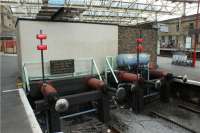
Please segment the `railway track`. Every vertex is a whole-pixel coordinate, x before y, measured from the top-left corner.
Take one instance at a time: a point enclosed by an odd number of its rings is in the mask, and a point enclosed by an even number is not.
[[[179,123],[176,121],[172,119],[168,118],[169,117],[165,115],[155,111],[151,111],[150,114],[151,116],[160,118],[166,121],[176,125],[192,133],[198,133],[198,132],[180,123]]]
[[[196,109],[198,108],[190,105],[183,104],[179,104],[178,107],[192,112],[195,113],[200,114],[200,106],[199,109]]]

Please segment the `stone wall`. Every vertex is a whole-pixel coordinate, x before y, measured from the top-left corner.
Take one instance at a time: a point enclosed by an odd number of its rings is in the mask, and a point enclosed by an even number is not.
[[[118,53],[136,53],[135,46],[136,48],[136,44],[135,40],[139,35],[138,36],[139,30],[139,29],[135,27],[119,26],[118,35],[119,42],[118,43]],[[157,34],[155,29],[149,28],[142,28],[142,33],[144,37],[144,42],[143,44],[145,52],[150,54],[151,56],[151,62],[154,64],[158,63],[157,62],[157,56],[156,52],[157,46],[156,36]]]

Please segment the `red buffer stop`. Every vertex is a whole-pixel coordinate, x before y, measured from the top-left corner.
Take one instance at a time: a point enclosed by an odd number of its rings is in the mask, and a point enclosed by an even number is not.
[[[36,37],[37,39],[42,40],[47,39],[47,35],[45,34],[37,34]]]
[[[37,45],[37,50],[47,50],[47,45],[43,44],[41,45]]]
[[[136,38],[136,42],[139,43],[143,43],[144,41],[144,39],[142,38]]]

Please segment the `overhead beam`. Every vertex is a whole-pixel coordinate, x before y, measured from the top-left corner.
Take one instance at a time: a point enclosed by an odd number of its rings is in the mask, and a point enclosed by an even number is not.
[[[50,8],[45,7],[41,7],[41,11],[40,9],[39,13],[54,13],[58,11],[61,7],[48,7]],[[75,11],[82,12],[86,10],[82,9],[84,10],[78,8],[64,7],[66,10],[71,11]]]
[[[112,7],[109,9],[109,7],[107,6],[94,5],[93,4],[91,8],[93,9],[97,9],[106,10],[111,10],[115,12],[116,11],[122,11],[124,12],[131,11],[129,12],[134,11],[151,12],[154,12],[166,14],[170,14],[171,12],[159,10],[154,10],[146,9],[132,8],[126,9],[128,8],[120,7]],[[73,4],[69,7],[78,8],[83,8],[87,9],[87,7],[83,7],[83,5],[79,4],[81,5],[75,4],[73,6]]]
[[[119,19],[118,20],[116,19],[106,19],[102,20],[98,19],[91,19],[85,18],[87,19],[83,19],[80,21],[92,22],[105,23],[109,23],[122,24],[131,24],[129,20],[125,20],[121,19],[123,20]]]
[[[39,13],[36,11],[27,12],[25,11],[16,11],[12,13],[14,14],[13,15],[19,14],[17,15],[24,14],[34,14],[35,15]]]
[[[35,18],[36,16],[36,14],[14,14],[13,16],[21,18]]]
[[[18,2],[14,1],[9,1],[1,0],[0,5],[6,5],[11,6],[20,5],[25,6],[29,6],[33,5],[34,6],[39,6],[37,5],[41,6],[44,5],[42,3],[32,2],[26,2],[22,4]]]
[[[131,2],[127,8],[128,9],[132,6],[136,4],[137,0],[133,0],[135,1]]]
[[[113,4],[107,5],[102,6],[101,4],[97,5],[93,4],[92,5],[83,3],[79,4],[74,4],[76,3],[71,2],[69,7],[79,8],[83,8],[87,9],[90,8],[95,9],[95,8],[107,10],[115,10],[113,11],[117,10],[130,11],[137,11],[150,12],[154,12],[165,13],[169,14],[170,12],[162,10],[158,9],[160,10],[152,9],[146,9],[146,5],[147,6],[150,4],[142,3],[137,3],[137,1],[134,2],[136,3],[132,2],[124,2],[124,1],[120,3],[125,4],[127,4],[127,7],[115,6],[111,5]],[[154,5],[152,4],[151,6],[156,8],[163,7],[163,5]],[[57,7],[50,7],[51,9],[56,8],[61,7],[59,6]],[[139,5],[139,7],[143,6],[143,8],[137,8]],[[49,7],[44,7],[43,8],[43,9],[48,8],[50,8]],[[165,5],[165,7],[170,7],[167,5]],[[117,1],[112,1],[112,3],[116,2]],[[135,7],[132,6],[134,5]]]
[[[144,20],[144,21],[148,18],[143,17],[129,16],[116,16],[112,15],[114,16],[110,15],[112,16],[104,15],[94,15],[86,14],[88,15],[79,16],[79,18],[87,18],[92,19],[90,18],[95,19],[103,20],[106,19],[120,19],[118,18],[123,19],[132,19],[135,20],[133,19]],[[49,13],[44,13],[46,14],[38,14],[38,16],[42,17],[49,18],[53,15]],[[64,19],[68,17],[68,16],[63,14],[62,18],[59,19],[65,18]]]
[[[85,17],[89,17],[96,18],[94,17],[99,18],[105,19],[108,18],[123,18],[134,19],[138,19],[145,20],[148,18],[143,17],[129,16],[122,16],[108,15],[92,15],[88,14],[86,15],[82,15]]]
[[[108,23],[123,24],[127,24],[125,25],[129,24],[133,24],[131,23],[129,18],[121,18],[121,19],[114,17],[95,17],[89,16],[91,17],[87,16],[83,16],[78,18],[72,18],[64,17],[63,16],[61,20],[66,21],[64,20],[69,21],[76,21],[80,22],[78,21],[89,22],[93,22],[104,23]],[[48,20],[52,17],[50,16],[37,16],[37,18],[46,19]],[[139,21],[143,22],[146,20],[142,19]],[[137,19],[139,18],[134,18]],[[134,22],[134,19],[133,20]]]
[[[173,2],[178,2],[191,3],[198,3],[198,0],[167,0]]]

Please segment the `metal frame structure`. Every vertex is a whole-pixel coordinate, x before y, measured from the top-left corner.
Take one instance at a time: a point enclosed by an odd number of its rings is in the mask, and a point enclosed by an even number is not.
[[[74,12],[81,10],[81,12],[75,15],[70,17],[70,20],[75,21],[93,22],[104,23],[111,23],[125,25],[134,25],[138,23],[151,22],[156,20],[155,15],[162,20],[171,18],[176,17],[180,17],[184,11],[186,15],[194,14],[196,13],[197,5],[198,0],[48,0],[1,0],[1,5],[6,5],[10,7],[12,11],[14,16],[21,17],[35,18],[39,14],[37,13],[42,13],[43,18],[45,13],[48,17],[48,14],[53,12],[53,14],[59,11],[60,8],[63,7],[67,9],[70,8],[76,9]],[[56,7],[58,10],[53,9],[50,7]]]
[[[115,61],[113,60],[116,60],[116,57],[112,56],[107,56],[106,58],[105,73],[105,78],[106,82],[108,82],[107,79],[107,73],[110,72],[111,72],[112,75],[114,79],[117,84],[119,83],[119,79],[118,81],[117,77],[114,72],[115,72],[115,68],[116,70],[117,68],[116,69],[117,65]],[[148,64],[143,66],[145,66],[146,69],[147,67],[147,72],[148,72],[147,76],[147,80],[151,79],[149,77],[149,62]]]
[[[114,66],[114,61],[113,63],[114,57],[108,56],[110,57],[106,57],[106,63],[105,67],[106,65],[105,70],[105,78],[106,82],[108,82],[107,79],[107,73],[110,72],[111,72],[112,75],[116,83],[118,84],[119,82],[115,74],[113,69],[115,69]]]
[[[48,103],[44,100],[46,99],[40,100],[38,100],[34,102],[36,106],[36,110],[39,111],[44,111],[48,112],[47,115],[49,117],[46,117],[48,122],[47,121],[47,125],[49,132],[50,133],[61,132],[61,119],[65,119],[70,118],[89,113],[96,112],[98,109],[98,116],[99,120],[106,123],[108,122],[110,117],[109,112],[109,102],[107,96],[104,94],[99,90],[94,90],[96,91],[90,91],[76,94],[68,95],[62,97],[63,99],[67,99],[70,104],[70,106],[77,105],[93,101],[96,101],[98,104],[99,105],[95,108],[88,110],[71,114],[64,115],[59,113],[55,111],[54,107],[48,105]]]
[[[96,64],[96,61],[92,58],[86,58],[84,59],[77,59],[74,61],[84,61],[90,63],[91,61],[91,69],[90,71],[78,72],[75,71],[74,73],[60,74],[50,75],[52,74],[46,73],[45,74],[45,79],[55,79],[72,78],[84,76],[91,75],[97,75],[99,80],[102,80],[102,78],[99,70]],[[27,65],[36,64],[41,64],[38,62],[25,62],[27,63],[22,63],[24,64],[22,69],[23,75],[22,79],[23,81],[23,88],[27,88],[28,93],[30,90],[30,81],[36,80],[40,80],[43,78],[40,76],[31,76],[29,72],[28,71]],[[44,61],[44,63],[48,63],[48,61]]]

